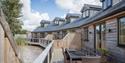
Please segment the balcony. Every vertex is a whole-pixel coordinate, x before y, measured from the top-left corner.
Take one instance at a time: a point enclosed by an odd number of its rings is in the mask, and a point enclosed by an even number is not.
[[[69,45],[69,43],[67,44],[63,44],[67,42],[71,42],[77,39],[73,39],[79,36],[77,33],[68,33],[63,39],[59,40],[52,40],[52,41],[44,39],[45,38],[32,38],[31,41],[32,45],[33,43],[39,45],[43,47],[44,44],[45,48],[41,54],[37,57],[33,63],[74,63],[72,62],[79,63],[100,63],[101,56],[97,54],[97,51],[93,49],[87,47],[78,49],[79,48],[75,48],[74,46]],[[71,35],[72,37],[72,38],[70,37]],[[67,47],[70,46],[72,47]],[[71,38],[68,38],[69,37]]]

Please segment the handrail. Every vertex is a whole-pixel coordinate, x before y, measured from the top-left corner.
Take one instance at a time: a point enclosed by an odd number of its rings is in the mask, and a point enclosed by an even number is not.
[[[27,43],[31,44],[40,45],[40,46],[45,47],[52,41],[47,39],[41,38],[30,38],[29,41],[31,41]]]
[[[53,42],[51,42],[45,49],[35,60],[33,63],[45,63],[45,60],[49,60],[45,58],[50,58],[48,57],[50,52],[51,52],[51,47],[52,49]],[[51,61],[47,62],[49,63]]]

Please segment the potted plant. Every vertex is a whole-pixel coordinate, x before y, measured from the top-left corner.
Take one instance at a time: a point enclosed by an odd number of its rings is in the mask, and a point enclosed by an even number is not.
[[[102,58],[101,59],[101,63],[108,63],[109,60],[111,60],[111,55],[109,51],[103,48],[99,48],[98,51]]]

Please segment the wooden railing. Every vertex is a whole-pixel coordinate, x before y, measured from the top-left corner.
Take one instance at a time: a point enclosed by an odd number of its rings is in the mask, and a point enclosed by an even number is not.
[[[48,45],[51,41],[52,40],[48,40],[43,38],[31,38],[27,40],[29,40],[28,44],[29,43],[30,44],[39,45],[43,47],[47,47]]]
[[[51,42],[45,49],[35,60],[33,63],[50,63],[51,62],[52,52],[52,48],[53,42]]]
[[[29,43],[28,41],[29,44],[38,45],[45,48],[43,52],[37,57],[33,63],[50,63],[52,55],[52,48],[53,42],[50,40],[48,40],[44,38],[30,38],[28,39]]]

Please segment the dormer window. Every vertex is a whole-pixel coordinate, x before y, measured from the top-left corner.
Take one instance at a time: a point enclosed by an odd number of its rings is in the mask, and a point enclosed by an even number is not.
[[[44,24],[41,24],[41,27],[44,27]]]
[[[82,13],[83,19],[85,16],[85,12]]]
[[[41,27],[45,27],[49,25],[47,24],[50,24],[50,21],[44,20],[43,19],[40,23]]]
[[[82,17],[85,18],[90,17],[94,15],[101,10],[102,10],[102,7],[97,5],[85,4],[84,5],[82,9],[81,8]]]
[[[59,24],[60,25],[64,22],[60,21]]]
[[[103,9],[106,9],[112,6],[112,0],[101,0]]]
[[[65,18],[66,19],[66,23],[70,23],[75,21],[82,16],[81,15],[81,14],[68,13]]]
[[[88,11],[90,10],[85,10],[87,11],[84,11],[82,15],[83,17],[84,18],[89,17],[90,12]]]
[[[56,25],[59,25],[59,21],[54,21],[55,26]]]
[[[61,25],[64,21],[65,23],[65,19],[59,17],[55,17],[53,21],[53,24],[56,25]]]
[[[64,22],[62,21],[55,21],[54,24],[56,25],[60,25]]]

